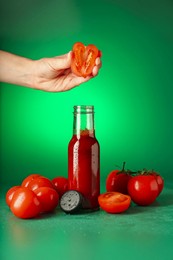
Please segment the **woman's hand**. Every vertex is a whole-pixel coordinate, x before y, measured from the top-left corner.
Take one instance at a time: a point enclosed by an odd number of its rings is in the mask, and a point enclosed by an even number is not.
[[[89,80],[97,75],[101,66],[101,62],[100,57],[97,58],[91,76],[85,78],[79,77],[72,73],[71,68],[72,55],[72,51],[64,55],[50,58],[44,58],[37,60],[33,60],[23,57],[12,54],[4,51],[0,51],[0,82],[4,82],[32,88],[52,92],[57,92],[66,91],[71,89]]]
[[[33,67],[33,77],[32,82],[33,88],[34,88],[46,91],[55,92],[66,91],[71,89],[89,80],[97,75],[101,66],[101,62],[100,57],[96,59],[95,67],[93,68],[92,75],[85,78],[76,76],[76,75],[72,73],[70,66],[71,66],[72,53],[70,50],[70,52],[64,55],[51,58],[44,58],[33,62],[35,63]]]

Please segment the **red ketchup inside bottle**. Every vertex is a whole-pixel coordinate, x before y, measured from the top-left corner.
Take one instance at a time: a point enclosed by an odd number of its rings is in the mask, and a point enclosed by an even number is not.
[[[84,201],[83,205],[83,209],[93,210],[97,210],[99,207],[98,201],[98,197],[100,193],[100,149],[99,144],[95,136],[94,125],[94,106],[75,106],[74,109],[73,135],[69,143],[68,150],[68,173],[69,189],[78,191],[83,195]]]

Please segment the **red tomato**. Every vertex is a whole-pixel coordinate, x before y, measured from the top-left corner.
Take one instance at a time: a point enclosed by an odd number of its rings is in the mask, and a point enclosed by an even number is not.
[[[6,203],[10,208],[10,204],[12,200],[14,194],[17,189],[21,187],[19,186],[14,186],[12,187],[7,191],[6,196]]]
[[[33,180],[41,176],[40,174],[30,174],[30,175],[26,177],[23,181],[21,185],[23,187],[28,187],[29,183]]]
[[[131,178],[128,183],[128,192],[131,197],[132,201],[139,205],[144,206],[146,206],[152,204],[155,200],[158,194],[158,190],[159,190],[157,182],[154,176],[152,175],[138,175],[136,176]]]
[[[29,183],[28,188],[32,190],[35,190],[41,187],[47,187],[54,188],[54,186],[51,181],[51,180],[45,177],[39,176],[41,177],[38,177],[34,179]]]
[[[164,179],[162,178],[163,177],[157,174],[156,176],[156,180],[158,184],[159,190],[158,196],[159,194],[160,196],[160,194],[162,191],[164,187]]]
[[[120,213],[125,211],[129,208],[131,201],[131,200],[130,196],[122,194],[123,193],[115,192],[107,192],[100,195],[99,194],[98,200],[100,207],[107,212],[110,213],[114,214],[115,213]]]
[[[10,208],[13,214],[17,217],[25,219],[30,218],[32,218],[38,216],[41,210],[41,204],[38,198],[34,192],[25,187],[21,187],[17,189],[14,194],[12,200],[10,204]]]
[[[157,182],[158,186],[158,195],[156,196],[159,196],[162,191],[164,187],[164,180],[161,175],[157,174],[158,173],[153,173],[154,176]]]
[[[42,205],[42,212],[49,212],[54,210],[57,206],[59,202],[59,196],[55,189],[48,187],[41,187],[35,190],[34,191],[34,192],[37,196]]]
[[[86,77],[92,75],[92,71],[95,65],[95,61],[97,57],[101,56],[101,52],[99,51],[95,45],[91,44],[87,46],[80,42],[78,42],[73,45],[72,54],[73,52],[72,59],[71,68],[72,72],[78,76]]]
[[[52,183],[53,183],[58,193],[60,198],[61,198],[63,194],[67,191],[68,191],[68,179],[64,177],[58,176],[59,177],[54,177],[56,178],[52,179]]]
[[[129,170],[125,170],[125,161],[121,170],[114,170],[108,174],[106,181],[106,190],[109,192],[113,191],[118,192],[125,194],[128,194],[128,192],[127,188],[128,182],[131,178],[131,174],[130,176],[131,171]]]
[[[109,192],[114,191],[119,192],[124,194],[128,194],[127,186],[130,179],[132,178],[128,173],[122,172],[119,170],[114,170],[107,176],[106,183],[106,190]]]

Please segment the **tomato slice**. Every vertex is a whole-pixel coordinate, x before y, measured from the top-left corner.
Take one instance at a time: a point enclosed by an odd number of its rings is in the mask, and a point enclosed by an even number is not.
[[[125,211],[129,208],[131,201],[131,200],[130,196],[122,194],[123,193],[115,192],[108,192],[101,194],[98,198],[98,200],[100,207],[108,213],[112,213],[112,214],[116,213],[120,213]]]
[[[95,45],[91,44],[90,44],[87,46],[80,42],[78,42],[74,44],[73,47],[72,51],[73,51],[71,68],[73,73],[77,75],[78,76],[86,77],[92,75],[92,71],[95,65],[95,62],[96,58],[101,56],[101,53]]]

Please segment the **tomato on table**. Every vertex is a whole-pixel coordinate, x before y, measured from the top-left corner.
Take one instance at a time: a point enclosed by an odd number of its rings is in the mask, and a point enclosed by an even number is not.
[[[54,210],[58,205],[59,201],[59,196],[55,189],[48,187],[41,187],[35,190],[34,191],[34,192],[37,196],[40,202],[42,207],[41,212],[50,212]]]
[[[20,186],[14,186],[12,187],[7,191],[6,196],[6,204],[10,207],[11,202],[14,194],[17,189],[18,191],[18,188],[22,187]]]
[[[21,186],[24,187],[28,187],[31,181],[41,176],[40,174],[31,174],[27,176],[22,182]]]
[[[164,181],[163,177],[159,174],[155,172],[152,172],[152,173],[154,176],[157,182],[158,186],[158,195],[156,196],[159,196],[162,191],[164,187]]]
[[[61,198],[63,194],[67,191],[68,191],[68,179],[64,177],[60,176],[56,177],[52,179],[52,183],[54,184],[55,188],[56,189],[58,193],[60,198]]]
[[[72,72],[78,76],[85,77],[92,75],[92,71],[95,65],[95,62],[96,58],[101,56],[101,53],[95,45],[91,44],[90,44],[87,46],[80,42],[76,42],[73,46],[72,51],[72,59],[71,68]]]
[[[123,164],[123,168],[120,170],[114,170],[109,173],[106,179],[106,190],[109,192],[113,191],[118,192],[125,194],[128,194],[128,191],[127,186],[130,179],[132,178],[130,174],[132,172],[128,170],[125,170],[125,161]]]
[[[38,198],[35,193],[31,190],[25,187],[21,187],[17,189],[14,194],[12,200],[10,204],[10,208],[13,214],[17,217],[25,219],[29,218],[33,218],[39,215],[41,211],[41,204]]]
[[[35,190],[41,187],[47,187],[54,188],[54,186],[50,179],[47,178],[42,176],[40,176],[34,179],[29,183],[28,188],[32,190]]]
[[[158,184],[156,180],[155,176],[148,174],[150,175],[138,175],[131,178],[128,183],[128,192],[131,197],[132,201],[139,205],[143,206],[147,206],[153,203],[157,197],[158,195],[159,189]]]
[[[131,200],[130,196],[122,194],[123,193],[115,192],[107,192],[100,195],[99,194],[98,200],[99,204],[102,209],[108,213],[114,214],[116,213],[120,213],[125,211],[129,208],[131,201]]]

